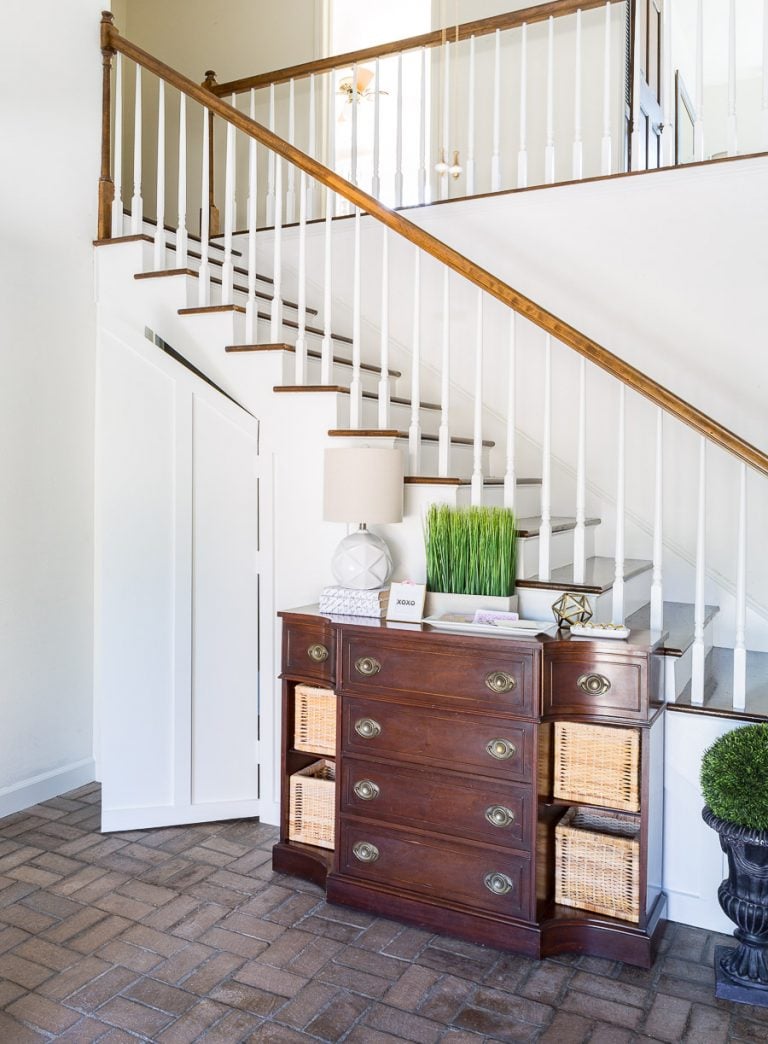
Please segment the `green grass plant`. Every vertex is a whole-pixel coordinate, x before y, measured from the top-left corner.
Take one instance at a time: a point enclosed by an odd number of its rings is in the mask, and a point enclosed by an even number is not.
[[[705,801],[714,814],[723,820],[759,831],[768,831],[768,724],[760,723],[734,729],[718,739],[703,755],[701,771],[701,786]]]
[[[486,507],[452,508],[445,505],[430,505],[425,520],[425,538],[427,569],[427,586],[429,590],[449,593],[507,597],[514,593],[515,583],[517,537],[514,514],[510,509]]]

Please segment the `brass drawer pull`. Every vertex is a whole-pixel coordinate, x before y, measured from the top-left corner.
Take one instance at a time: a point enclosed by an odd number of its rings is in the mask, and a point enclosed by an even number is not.
[[[355,783],[353,789],[358,798],[367,801],[375,800],[380,795],[380,787],[374,782],[366,778]]]
[[[315,663],[324,663],[329,657],[329,652],[326,646],[320,643],[314,643],[308,647],[307,652],[308,657]]]
[[[495,738],[488,742],[486,749],[489,755],[496,759],[501,761],[511,759],[516,753],[516,747],[511,741],[501,738]]]
[[[375,719],[369,718],[361,718],[356,721],[354,726],[355,730],[359,736],[365,739],[372,739],[378,736],[381,732],[381,726]]]
[[[608,691],[611,687],[611,680],[600,674],[594,673],[580,676],[577,681],[577,686],[585,693],[589,695],[602,695]]]
[[[484,883],[487,889],[493,894],[499,896],[507,895],[513,888],[513,882],[509,876],[500,872],[492,872],[485,875],[484,879]]]
[[[485,678],[485,686],[492,692],[498,694],[506,693],[512,690],[516,685],[515,679],[508,673],[504,671],[494,671],[487,674]]]
[[[362,841],[355,844],[352,850],[355,857],[358,861],[365,863],[372,863],[378,860],[380,854],[378,848],[374,844]]]
[[[514,812],[506,806],[500,805],[490,805],[485,812],[485,818],[492,826],[500,828],[508,827],[514,822],[515,818]]]
[[[355,668],[362,676],[370,677],[379,673],[381,669],[381,663],[371,657],[362,657],[355,661]]]

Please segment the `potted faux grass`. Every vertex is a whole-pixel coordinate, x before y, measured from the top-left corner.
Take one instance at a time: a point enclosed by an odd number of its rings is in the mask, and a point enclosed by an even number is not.
[[[472,612],[477,609],[513,611],[518,607],[515,593],[516,544],[517,540],[514,514],[510,509],[489,507],[454,508],[444,505],[430,505],[425,520],[425,539],[427,570],[427,615],[434,616],[449,612]]]
[[[703,811],[704,821],[718,833],[721,846],[728,859],[729,875],[719,886],[718,897],[723,912],[738,925],[734,933],[739,944],[736,948],[720,946],[715,951],[716,996],[724,999],[768,1007],[768,724],[756,724],[735,729],[719,738],[703,755],[701,773],[701,786],[706,805]]]

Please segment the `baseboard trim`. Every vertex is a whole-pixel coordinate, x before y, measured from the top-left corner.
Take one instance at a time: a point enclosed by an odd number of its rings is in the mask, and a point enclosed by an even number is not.
[[[88,758],[30,778],[0,789],[0,817],[8,816],[87,784],[95,780],[95,763],[93,758]]]
[[[245,799],[237,801],[204,803],[193,805],[140,806],[133,808],[111,808],[102,806],[102,817],[101,828],[102,832],[128,831],[246,818],[261,818],[263,809],[260,799]]]

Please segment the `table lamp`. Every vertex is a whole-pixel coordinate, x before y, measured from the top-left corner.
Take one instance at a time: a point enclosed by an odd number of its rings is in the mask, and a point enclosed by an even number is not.
[[[367,524],[401,522],[403,515],[403,456],[400,450],[384,448],[345,448],[325,450],[323,517],[325,521],[358,523],[360,528],[343,539],[335,550],[332,561],[332,572],[338,584],[348,588],[366,590],[381,587],[387,582],[392,570],[392,556],[385,542],[367,529]]]

